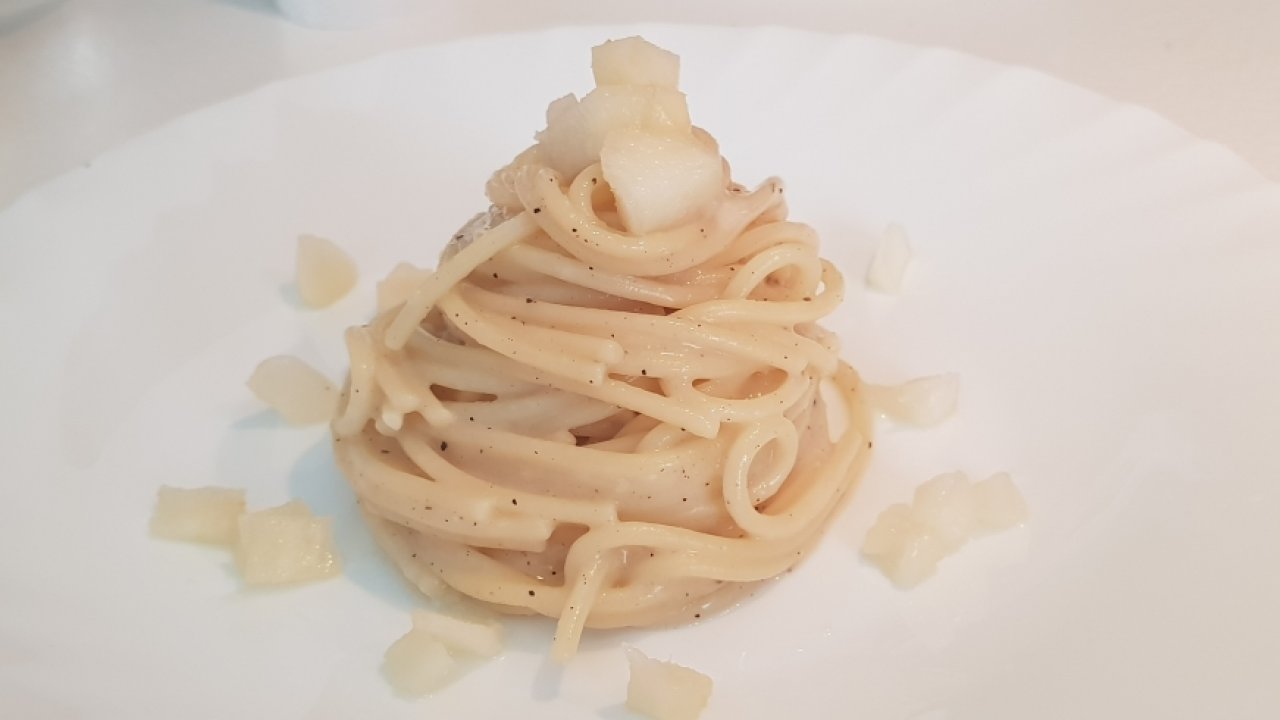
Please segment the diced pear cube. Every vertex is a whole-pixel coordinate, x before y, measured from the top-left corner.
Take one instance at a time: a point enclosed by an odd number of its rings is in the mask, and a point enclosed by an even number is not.
[[[955,472],[934,477],[917,488],[911,504],[896,504],[883,511],[867,534],[862,549],[863,555],[885,573],[899,587],[910,588],[933,574],[939,561],[956,551],[971,539],[984,533],[1005,529],[1025,521],[1028,515],[1026,503],[1007,473],[1000,473],[978,483],[971,483],[963,473]]]
[[[579,103],[578,99],[575,94],[570,93],[556,99],[549,103],[545,113],[545,120],[548,125],[554,122],[561,116],[577,107]]]
[[[520,153],[508,164],[494,173],[487,182],[485,189],[486,196],[493,205],[512,215],[516,214],[524,209],[519,199],[515,185],[516,178],[522,169],[529,166],[545,164],[545,151],[541,145],[533,145]]]
[[[443,643],[426,630],[414,628],[391,645],[386,651],[382,668],[385,676],[395,691],[401,695],[410,698],[422,697],[448,684],[455,677],[456,663]]]
[[[908,537],[917,532],[911,507],[903,502],[893,505],[881,512],[864,540],[862,553],[870,558],[893,555],[899,552]]]
[[[915,522],[928,530],[942,545],[949,554],[966,543],[974,533],[977,520],[977,504],[972,485],[963,473],[955,472],[937,476],[919,486],[914,493],[912,511]]]
[[[183,488],[163,486],[158,489],[156,506],[150,522],[150,533],[157,538],[233,546],[237,538],[239,517],[246,511],[245,490],[219,487]]]
[[[239,544],[237,550],[237,562],[244,582],[249,585],[277,585],[317,581],[340,574],[341,566],[333,541],[332,519],[312,517],[309,512],[302,514],[296,506],[286,506],[241,515],[239,522]]]
[[[975,484],[974,491],[979,526],[988,531],[998,531],[1013,527],[1026,521],[1030,515],[1028,505],[1008,473],[999,473]]]
[[[627,691],[626,708],[654,720],[696,720],[701,714],[709,701],[713,686],[711,678],[692,669],[673,663],[650,658],[636,648],[628,648],[626,652],[630,670],[630,676]]]
[[[960,389],[960,378],[956,372],[914,379],[897,386],[866,386],[870,402],[887,416],[897,421],[922,427],[936,425],[950,417],[957,408]]]
[[[432,275],[432,270],[419,268],[409,263],[401,262],[381,281],[377,285],[376,293],[377,297],[377,311],[380,313],[404,303],[424,281]]]
[[[724,189],[723,168],[719,157],[687,132],[631,129],[621,129],[608,134],[600,154],[603,173],[613,192],[623,222],[632,233],[644,233],[670,228],[690,219],[715,199]]]
[[[690,132],[691,125],[685,95],[673,89],[653,86],[605,86],[592,91],[574,106],[557,114],[538,137],[542,162],[568,177],[574,176],[599,159],[602,146],[609,133],[619,129],[661,129]]]
[[[883,557],[880,563],[882,568],[894,584],[901,588],[912,588],[934,574],[940,561],[949,554],[941,541],[925,529],[917,533],[907,536],[896,555]]]
[[[339,395],[337,388],[330,380],[305,362],[294,356],[282,355],[266,359],[257,366],[248,381],[248,386],[257,397],[280,414],[288,424],[300,426],[321,423],[330,420],[336,407]]]
[[[255,511],[255,515],[260,518],[273,517],[291,517],[312,518],[314,515],[304,501],[297,499],[292,499],[280,505]]]
[[[305,235],[298,237],[296,261],[296,284],[299,295],[304,304],[314,308],[325,307],[339,300],[355,286],[358,276],[356,265],[350,256],[330,240],[318,236]]]
[[[653,85],[674,89],[678,87],[679,75],[679,56],[636,36],[608,41],[592,49],[592,69],[597,86],[616,85]]]
[[[412,612],[413,627],[427,632],[439,639],[448,649],[488,659],[497,655],[502,651],[502,626],[496,623],[486,623],[474,622],[429,610],[419,609]]]
[[[914,586],[933,574],[940,560],[948,554],[948,550],[917,517],[915,508],[906,504],[894,504],[881,513],[866,537],[862,549],[863,555],[882,570],[897,586],[905,588]]]

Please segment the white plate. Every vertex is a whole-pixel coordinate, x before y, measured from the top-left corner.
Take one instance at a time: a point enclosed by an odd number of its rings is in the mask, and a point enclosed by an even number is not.
[[[886,430],[865,484],[812,560],[738,610],[689,628],[596,635],[562,675],[544,663],[549,623],[514,622],[508,652],[435,697],[412,704],[394,698],[377,673],[382,650],[404,630],[414,597],[373,549],[319,429],[288,430],[257,406],[242,383],[261,357],[297,352],[336,376],[344,369],[339,330],[371,312],[373,281],[400,259],[428,262],[451,232],[480,206],[485,177],[527,143],[549,99],[589,87],[588,47],[630,29],[574,28],[418,49],[269,87],[172,123],[27,196],[0,216],[0,320],[6,337],[0,428],[0,715],[7,717],[366,718],[433,717],[621,718],[626,676],[620,642],[702,669],[717,680],[707,717],[886,718],[1277,717],[1280,585],[1280,454],[1272,449],[1280,414],[1280,192],[1223,149],[1197,141],[1158,118],[1028,71],[872,39],[769,30],[651,27],[643,33],[680,53],[695,120],[717,134],[740,179],[787,178],[794,217],[814,224],[855,288],[833,325],[846,336],[847,356],[874,381],[952,370],[963,374],[962,411],[932,432]],[[335,517],[348,572],[342,579],[286,592],[242,593],[223,553],[148,540],[146,522],[158,484],[246,486],[254,506],[298,496]],[[858,558],[859,541],[877,512],[932,474],[959,468],[976,474],[1012,470],[1034,509],[1029,528],[971,544],[917,591],[900,593]],[[355,252],[364,275],[357,292],[330,311],[299,311],[289,288],[294,237],[304,231],[330,236]],[[918,251],[903,298],[872,297],[857,289],[876,233],[889,219],[904,222]]]

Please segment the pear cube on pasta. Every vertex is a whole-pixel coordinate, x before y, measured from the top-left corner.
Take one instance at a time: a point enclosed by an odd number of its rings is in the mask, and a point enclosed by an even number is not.
[[[473,622],[434,611],[419,609],[413,612],[412,620],[414,628],[425,631],[439,639],[448,649],[484,658],[494,657],[501,652],[503,643],[501,624]]]
[[[248,382],[249,389],[262,401],[273,408],[288,424],[302,426],[326,422],[331,418],[339,397],[338,390],[330,380],[305,362],[294,356],[283,355],[269,358],[261,362],[255,369]]]
[[[245,490],[219,487],[183,488],[161,486],[157,494],[157,502],[150,523],[150,533],[158,538],[232,546],[236,541],[239,517],[246,511]]]
[[[242,515],[239,520],[239,542],[236,555],[237,563],[245,584],[258,586],[290,584],[322,580],[340,574],[341,564],[333,542],[331,518],[318,518],[311,515],[304,505],[292,504]]]
[[[549,103],[545,113],[546,122],[550,124],[554,122],[561,116],[577,107],[579,103],[578,98],[572,92],[556,99]]]
[[[687,132],[631,129],[620,129],[607,135],[600,153],[603,173],[614,194],[620,215],[627,228],[634,233],[645,233],[669,228],[687,220],[709,204],[724,187],[723,168],[720,157]]]
[[[661,129],[690,132],[691,125],[685,96],[674,89],[650,86],[610,85],[593,90],[573,106],[559,113],[538,136],[542,161],[566,176],[572,177],[598,160],[606,137],[613,131],[623,129]]]
[[[422,697],[450,683],[456,675],[456,663],[443,643],[428,631],[415,627],[392,644],[385,653],[382,670],[389,683],[398,694],[408,698]]]
[[[516,189],[516,180],[524,168],[545,164],[545,152],[541,145],[533,145],[520,153],[508,164],[493,173],[485,187],[485,194],[492,204],[505,212],[513,214],[520,213],[524,209]],[[548,124],[554,123],[552,109],[561,101],[572,100],[572,107],[576,107],[577,101],[574,96],[570,95],[555,102],[548,108]],[[379,310],[384,309],[379,304]],[[562,111],[557,111],[557,115]]]
[[[679,78],[679,56],[636,36],[608,41],[592,49],[592,69],[597,86],[612,85],[652,85],[677,89]]]
[[[670,662],[653,659],[633,647],[626,650],[630,671],[626,704],[627,708],[652,720],[696,720],[704,710],[709,700],[713,687],[711,678],[695,670]]]
[[[328,306],[345,296],[356,284],[358,275],[355,263],[348,254],[330,240],[312,235],[301,235],[297,242],[296,269],[296,281],[298,294],[305,305],[315,308]]]

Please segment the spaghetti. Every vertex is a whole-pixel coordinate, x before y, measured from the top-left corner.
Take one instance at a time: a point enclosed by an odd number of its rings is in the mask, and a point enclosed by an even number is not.
[[[687,622],[735,602],[744,592],[794,566],[816,542],[868,458],[870,421],[861,403],[857,373],[839,359],[835,337],[818,325],[843,299],[842,274],[820,255],[813,229],[787,220],[782,183],[772,179],[750,192],[723,176],[716,196],[672,228],[629,232],[609,173],[596,161],[570,175],[528,153],[505,173],[512,197],[473,223],[451,243],[437,269],[406,300],[346,334],[352,369],[332,428],[335,452],[381,544],[409,579],[430,595],[447,587],[505,612],[544,615],[558,620],[552,654],[563,660],[573,654],[584,629]]]

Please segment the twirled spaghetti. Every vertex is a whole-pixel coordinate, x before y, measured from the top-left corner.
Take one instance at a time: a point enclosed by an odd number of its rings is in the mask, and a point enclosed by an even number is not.
[[[352,367],[341,407],[332,424],[336,455],[384,548],[412,581],[429,593],[443,585],[506,612],[539,614],[558,619],[553,654],[571,656],[585,627],[621,627],[688,621],[735,601],[743,591],[792,567],[811,548],[857,477],[871,444],[856,373],[838,358],[835,337],[815,324],[840,304],[844,290],[840,271],[820,257],[813,229],[787,220],[782,184],[772,179],[750,192],[728,180],[727,165],[714,195],[669,229],[630,232],[616,178],[598,160],[568,174],[544,153],[532,152],[502,172],[507,195],[451,244],[438,268],[403,302],[346,334]],[[838,398],[845,428],[832,440],[824,397]]]

